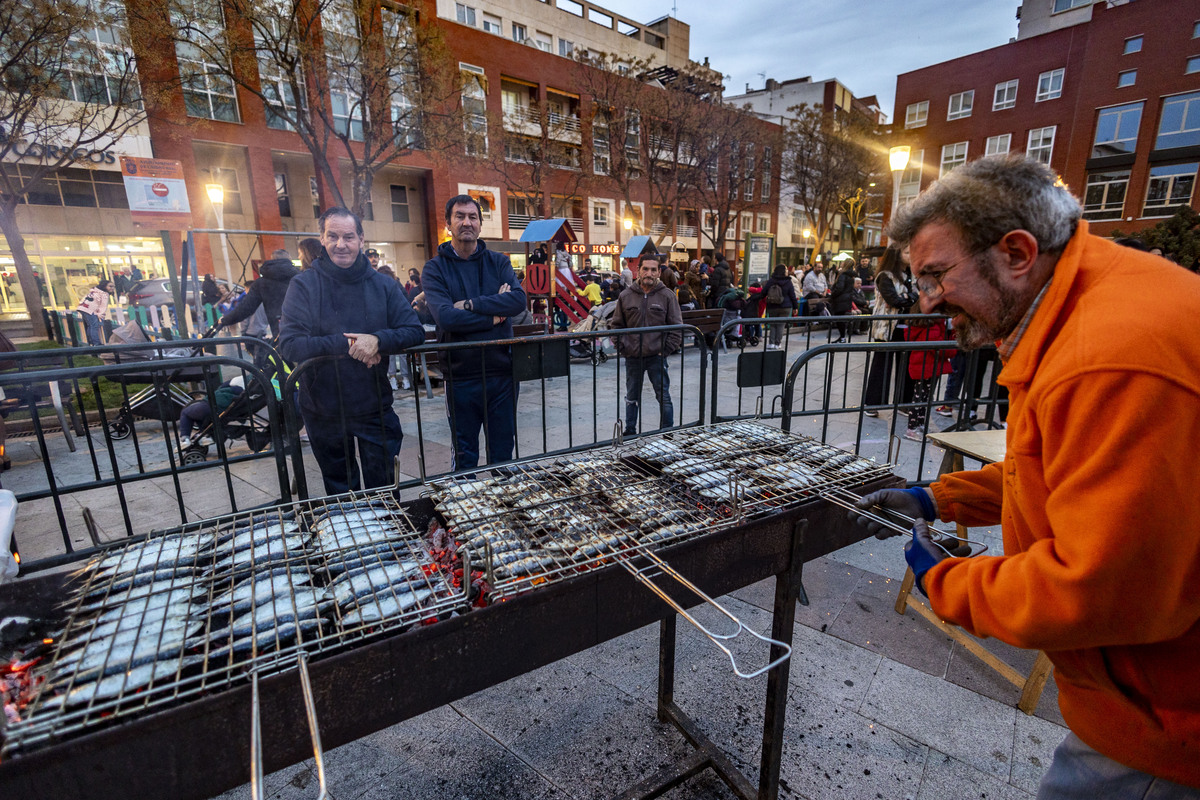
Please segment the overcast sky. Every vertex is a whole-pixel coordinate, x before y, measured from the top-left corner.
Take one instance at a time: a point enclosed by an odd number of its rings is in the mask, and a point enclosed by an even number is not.
[[[740,0],[674,0],[676,12],[672,14],[673,0],[597,0],[603,6],[643,24],[669,14],[691,26],[690,58],[701,63],[706,55],[712,67],[726,74],[726,94],[742,94],[748,82],[754,90],[763,88],[764,76],[781,81],[809,75],[815,80],[837,78],[857,97],[875,95],[892,121],[896,75],[1002,44],[1016,36],[1018,0]]]

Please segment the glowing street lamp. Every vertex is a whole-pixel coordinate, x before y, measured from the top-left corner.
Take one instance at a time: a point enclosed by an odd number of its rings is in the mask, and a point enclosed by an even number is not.
[[[892,172],[893,184],[893,202],[890,216],[894,217],[898,208],[899,200],[901,174],[906,169],[910,159],[911,150],[910,146],[895,146],[889,149],[889,165]]]

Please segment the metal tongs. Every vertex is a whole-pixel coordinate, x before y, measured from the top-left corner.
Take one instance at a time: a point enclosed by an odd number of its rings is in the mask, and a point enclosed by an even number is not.
[[[823,499],[877,522],[885,528],[903,535],[910,535],[917,520],[894,510],[877,505],[865,510],[856,504],[863,497],[843,488],[833,488],[821,493]],[[960,536],[955,532],[940,529],[929,524],[932,543],[950,557],[961,558],[973,557],[984,554],[990,547],[986,544]],[[953,540],[949,547],[947,540]],[[967,552],[963,552],[963,547],[967,547]]]
[[[641,568],[634,564],[629,554],[619,554],[614,557],[633,577],[648,588],[714,643],[729,659],[736,675],[741,678],[754,678],[770,670],[790,658],[792,648],[788,645],[760,634],[740,621],[730,612],[699,588],[685,578],[659,557],[651,552],[641,551],[636,553],[650,562]],[[719,633],[711,630],[698,620],[656,583],[653,579],[663,574],[673,579],[720,612],[722,616],[735,626],[730,633]],[[744,631],[761,641],[782,649],[782,654],[764,666],[752,672],[743,672],[739,667],[735,656],[725,643],[737,638]]]
[[[323,758],[323,754],[312,688],[307,667],[309,653],[301,651],[297,658],[297,663],[314,753],[314,759],[317,772],[319,791],[318,800],[327,800],[328,794]],[[258,677],[258,669],[251,671],[252,694],[251,790],[252,800],[264,800],[262,742]]]

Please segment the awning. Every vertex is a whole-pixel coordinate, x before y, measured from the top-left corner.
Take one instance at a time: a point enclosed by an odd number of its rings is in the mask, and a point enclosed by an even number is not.
[[[563,242],[570,243],[578,240],[566,217],[530,221],[519,238],[520,242]]]
[[[631,237],[621,254],[621,258],[637,258],[648,253],[656,253],[658,249],[654,243],[651,236],[645,235],[640,235]]]
[[[482,204],[486,203],[489,210],[494,210],[496,207],[495,195],[490,191],[474,189],[468,189],[467,194],[478,202]]]

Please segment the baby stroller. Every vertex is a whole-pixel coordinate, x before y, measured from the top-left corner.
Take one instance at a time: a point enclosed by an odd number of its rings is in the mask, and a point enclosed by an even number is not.
[[[245,380],[245,389],[226,408],[211,416],[209,422],[195,429],[185,447],[181,443],[180,460],[182,464],[194,464],[204,462],[218,435],[228,442],[244,438],[248,448],[257,454],[271,445],[271,432],[269,418],[266,412],[268,393],[274,393],[277,399],[290,370],[278,354],[271,350],[267,353],[265,373],[272,380],[265,388],[256,380]],[[210,397],[205,393],[196,399],[211,402]]]
[[[192,392],[180,384],[205,382],[206,374],[200,367],[173,371],[164,378],[151,372],[135,371],[127,375],[118,374],[108,375],[108,379],[127,386],[149,384],[128,397],[108,425],[109,433],[113,439],[125,439],[132,434],[136,418],[171,423],[179,420],[180,410],[195,400]],[[201,347],[178,347],[159,350],[150,349],[125,353],[103,352],[100,357],[108,364],[149,362],[175,358],[186,358],[198,355],[203,351]],[[139,323],[132,319],[123,325],[114,329],[109,340],[110,344],[147,343],[151,341]],[[210,338],[211,331],[201,338]]]
[[[608,330],[612,316],[615,311],[616,300],[594,306],[589,310],[588,314],[570,328],[570,332],[581,333]],[[577,340],[572,340],[569,349],[570,357],[576,359],[590,359],[594,366],[608,361],[608,356],[603,349],[602,338],[596,337]]]

